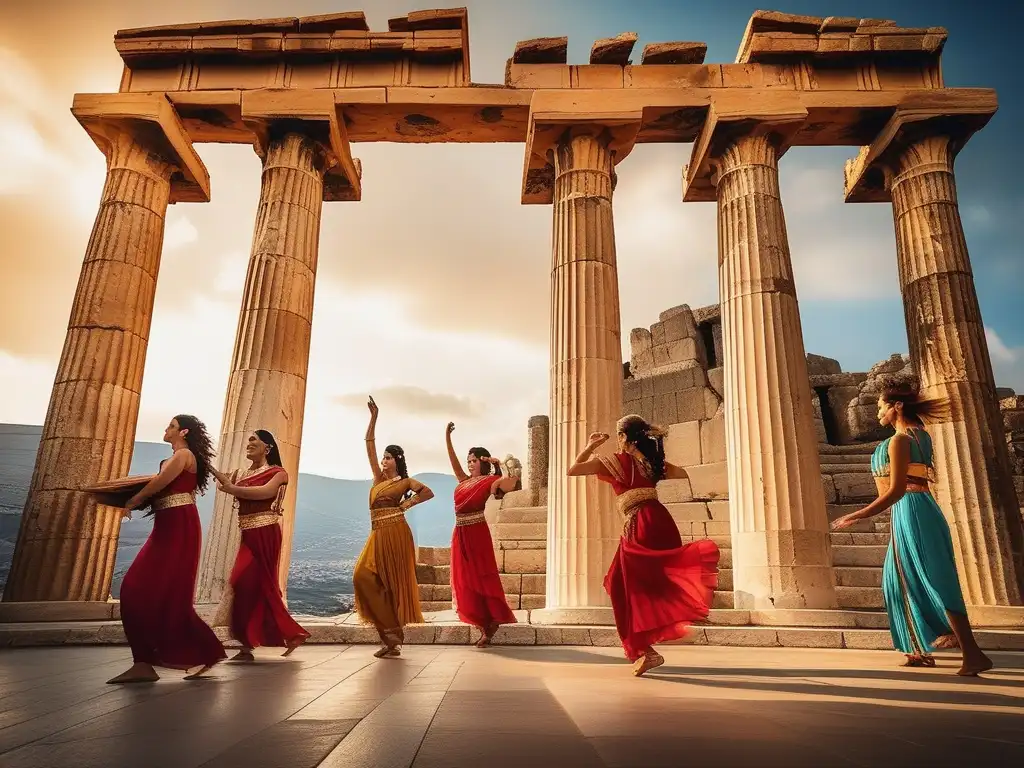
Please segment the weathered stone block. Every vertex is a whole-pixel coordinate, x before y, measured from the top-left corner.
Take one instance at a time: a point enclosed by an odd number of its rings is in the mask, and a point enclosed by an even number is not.
[[[686,470],[689,476],[693,499],[706,500],[728,498],[728,477],[726,461],[718,463],[687,467]]]
[[[705,392],[710,390],[703,386],[696,386],[675,393],[678,419],[668,423],[681,422],[699,421],[706,418]]]
[[[545,594],[546,588],[546,576],[543,574],[525,574],[521,576],[522,582],[522,586],[521,590],[523,594],[534,595],[541,595]]]
[[[687,478],[680,480],[670,480],[664,481],[658,484],[658,495],[661,502],[665,504],[692,501],[693,499],[690,482]]]
[[[837,496],[837,501],[844,504],[872,499],[877,496],[877,491],[873,477],[868,473],[845,473],[833,475],[833,479]]]
[[[523,550],[508,550],[504,552],[504,573],[541,574],[546,572],[546,550]]]
[[[837,491],[832,476],[826,475],[822,475],[822,482],[826,503],[836,503],[837,499]]]
[[[701,444],[701,424],[698,420],[685,422],[669,424],[668,435],[665,439],[664,446],[667,460],[679,466],[687,466],[703,463]]]
[[[661,425],[673,424],[683,419],[678,418],[679,414],[677,407],[676,394],[671,394],[656,395],[654,399],[654,408],[653,419],[654,423]]]
[[[522,590],[522,575],[514,573],[502,573],[500,576],[502,587],[506,594],[519,594]]]
[[[546,596],[543,594],[523,594],[520,598],[520,607],[525,610],[532,610],[545,608],[546,602]]]
[[[700,423],[701,463],[717,463],[726,461],[726,443],[724,417],[713,417]]]
[[[812,354],[806,354],[808,376],[821,375],[833,375],[840,374],[842,370],[840,363],[836,360],[818,355]]]
[[[724,398],[724,368],[721,366],[707,370],[707,379],[710,386],[720,398]]]

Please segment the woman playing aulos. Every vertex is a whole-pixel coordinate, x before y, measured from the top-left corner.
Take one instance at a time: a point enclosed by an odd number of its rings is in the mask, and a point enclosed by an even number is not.
[[[664,658],[654,650],[653,644],[683,637],[688,625],[707,618],[717,581],[719,554],[718,546],[710,540],[698,540],[684,545],[675,522],[668,511],[658,500],[656,486],[662,479],[686,479],[685,470],[666,461],[663,445],[664,431],[648,423],[639,415],[627,415],[616,424],[618,451],[612,456],[591,457],[594,451],[610,438],[606,433],[592,433],[587,445],[566,473],[570,476],[594,475],[613,486],[624,522],[619,545],[603,584],[611,598],[616,625],[627,658],[634,662],[633,672],[637,677],[664,663]]]
[[[369,498],[371,529],[368,539],[357,561],[353,576],[356,610],[363,622],[373,624],[380,637],[383,647],[373,654],[379,658],[398,657],[404,638],[404,625],[423,622],[416,577],[416,551],[412,534],[404,515],[413,506],[433,498],[431,489],[409,476],[404,452],[399,445],[387,445],[379,465],[376,457],[375,428],[379,410],[372,397],[367,401],[371,416],[366,435],[367,456],[373,473],[373,483]]]
[[[230,627],[232,637],[241,643],[242,648],[231,661],[250,662],[254,660],[253,649],[262,646],[286,648],[282,656],[288,656],[310,636],[289,614],[283,599],[278,575],[282,545],[281,510],[288,481],[287,471],[282,467],[280,452],[273,435],[268,430],[257,430],[248,437],[245,454],[251,465],[245,471],[228,476],[211,467],[221,490],[235,497],[241,541],[229,582],[231,594]]]
[[[516,623],[515,618],[507,602],[498,571],[490,531],[484,515],[485,504],[492,495],[500,496],[515,488],[516,477],[501,477],[501,463],[482,447],[469,448],[466,465],[468,472],[462,468],[452,443],[451,434],[456,426],[450,422],[446,430],[446,445],[452,468],[458,482],[454,492],[455,520],[451,546],[451,583],[456,611],[461,621],[481,629],[481,637],[475,645],[479,648],[487,647],[501,624]]]
[[[153,530],[124,577],[120,592],[121,620],[134,660],[133,667],[107,682],[114,684],[157,681],[156,667],[196,670],[185,679],[195,679],[227,656],[212,629],[195,613],[193,601],[201,548],[202,528],[195,500],[196,491],[204,491],[208,482],[213,449],[204,424],[193,416],[180,415],[171,420],[162,439],[174,449],[172,457],[161,462],[159,473],[126,503],[126,519],[131,519],[132,511],[149,501],[154,519]]]
[[[928,486],[934,475],[932,440],[923,423],[941,417],[950,407],[946,400],[921,398],[915,381],[891,377],[883,386],[878,402],[878,422],[893,427],[896,433],[878,445],[870,462],[880,496],[870,505],[834,521],[833,530],[842,530],[861,520],[870,518],[891,507],[891,538],[883,568],[883,592],[893,644],[907,656],[905,667],[935,667],[932,649],[960,646],[964,655],[958,675],[973,676],[992,668],[992,662],[979,647],[972,632],[958,578],[950,529]]]

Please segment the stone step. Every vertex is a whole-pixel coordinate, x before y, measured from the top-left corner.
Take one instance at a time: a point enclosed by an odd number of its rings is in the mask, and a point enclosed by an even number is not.
[[[522,523],[541,524],[546,526],[547,522],[547,507],[502,508],[497,512],[494,523],[499,524],[511,524]]]
[[[823,456],[830,455],[863,455],[870,456],[875,450],[877,443],[858,443],[860,444],[843,445],[839,446],[833,445],[819,445],[819,454]]]
[[[838,566],[833,569],[836,579],[837,586],[846,587],[869,587],[880,588],[882,583],[882,571],[880,567],[874,566]]]
[[[832,475],[841,474],[845,475],[854,474],[862,474],[870,476],[871,472],[869,462],[837,462],[831,461],[821,463],[821,471],[823,475]],[[873,480],[871,480],[871,488],[875,489]],[[828,457],[831,459],[836,457]]]
[[[513,540],[542,541],[547,539],[547,522],[518,523],[495,523],[490,526],[491,534],[494,539],[503,540]]]
[[[881,587],[862,587],[836,586],[837,603],[840,609],[881,609],[885,607],[883,593]]]
[[[880,545],[837,545],[832,547],[832,558],[833,566],[882,566],[888,546]]]
[[[721,590],[721,589],[714,592],[712,603],[712,609],[732,609],[734,606],[734,593],[730,590]]]
[[[843,531],[835,531],[830,533],[830,539],[833,546],[838,545],[887,545],[890,539],[889,533],[883,532],[850,532],[848,529]]]
[[[417,564],[428,565],[450,565],[450,547],[423,547],[421,546],[417,548]]]
[[[871,454],[820,454],[819,457],[821,465],[851,465],[867,467],[870,472]]]
[[[671,643],[725,646],[859,649],[864,650],[892,650],[891,636],[887,629],[877,629],[764,625],[709,625],[694,626],[688,637]],[[120,622],[59,622],[0,625],[0,647],[64,646],[105,644],[123,646],[126,642]],[[528,624],[521,610],[517,615],[521,623],[500,627],[493,640],[494,645],[594,646],[619,647],[620,643],[614,626],[545,626]],[[313,617],[297,617],[311,636],[308,642],[315,644],[379,644],[379,637],[373,627],[360,624],[354,619],[335,621]],[[405,627],[405,644],[469,645],[477,640],[480,631],[464,624],[447,621],[413,625]],[[975,629],[975,636],[980,646],[987,651],[1024,651],[1024,630]],[[955,663],[960,656],[955,652],[937,654],[948,666]],[[221,627],[217,635],[230,646],[237,647],[237,643],[228,639],[227,630]]]
[[[422,585],[439,585],[450,584],[450,566],[446,565],[426,565],[418,564],[416,568],[417,584]]]
[[[421,603],[430,602],[450,602],[452,598],[452,587],[448,584],[418,584],[419,596]]]

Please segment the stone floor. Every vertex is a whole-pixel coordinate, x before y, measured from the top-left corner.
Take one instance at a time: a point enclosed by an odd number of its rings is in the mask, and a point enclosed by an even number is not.
[[[408,646],[401,660],[373,660],[371,646],[305,646],[289,659],[261,653],[257,665],[221,665],[205,680],[185,682],[181,673],[168,672],[159,683],[130,687],[106,686],[103,682],[128,665],[127,648],[105,646],[0,650],[0,767],[5,768],[379,768],[502,768],[506,766],[747,766],[928,766],[1024,764],[1024,654],[993,654],[999,668],[980,681],[957,678],[952,656],[933,670],[901,670],[892,652],[785,648],[665,647],[666,665],[645,679],[634,679],[618,649],[591,647],[503,647],[482,651],[464,647]]]

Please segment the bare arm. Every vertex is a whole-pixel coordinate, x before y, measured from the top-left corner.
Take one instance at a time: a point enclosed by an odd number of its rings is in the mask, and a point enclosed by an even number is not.
[[[666,461],[665,464],[665,480],[690,479],[685,469]]]
[[[507,493],[514,490],[518,480],[514,475],[502,476],[501,461],[495,457],[490,457],[486,460],[494,467],[497,478],[492,484],[490,491],[492,495],[499,493]]]
[[[125,508],[129,510],[136,508],[143,502],[163,490],[187,467],[192,457],[191,451],[187,449],[182,449],[175,452],[170,459],[163,463],[158,474],[151,480],[125,504]]]
[[[368,459],[373,475],[374,482],[379,483],[382,479],[381,471],[378,463],[375,442],[375,427],[379,411],[377,406],[370,396],[368,405],[371,415],[365,438],[367,454]]]
[[[610,438],[606,433],[593,433],[590,437],[588,444],[579,454],[572,465],[568,469],[566,473],[569,476],[608,475],[601,460],[590,458],[594,451]]]
[[[455,426],[453,422],[449,422],[446,431],[446,445],[449,458],[453,472],[458,482],[462,482],[469,478],[465,471],[464,471],[455,451],[450,434],[454,431]]]
[[[288,480],[287,471],[278,471],[268,483],[258,486],[240,486],[229,483],[219,485],[221,490],[241,500],[250,500],[254,501],[271,499],[276,497],[281,487],[287,484]]]
[[[433,491],[428,487],[415,479],[409,477],[408,482],[408,488],[414,493],[413,497],[402,502],[399,506],[404,512],[416,505],[432,499],[434,495]]]
[[[833,527],[839,529],[846,527],[857,521],[870,518],[888,509],[905,495],[910,461],[910,449],[909,436],[898,433],[889,442],[888,450],[890,471],[888,488],[879,495],[877,499],[858,511],[851,513],[840,518],[833,523]]]

